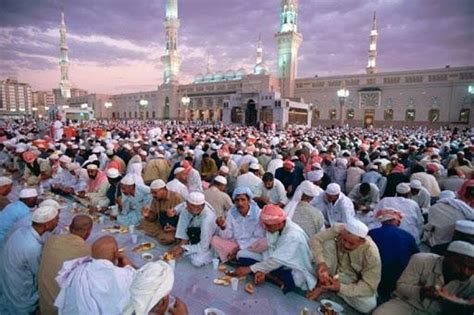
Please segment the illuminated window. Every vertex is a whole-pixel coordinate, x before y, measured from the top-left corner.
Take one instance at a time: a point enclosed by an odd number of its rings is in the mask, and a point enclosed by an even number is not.
[[[462,123],[469,123],[470,109],[462,109],[460,112],[459,121]]]
[[[384,110],[384,120],[389,121],[393,120],[393,117],[394,113],[393,109],[389,108]]]
[[[348,109],[346,114],[347,120],[353,120],[355,116],[355,110],[351,108],[352,109]]]
[[[329,119],[331,120],[335,120],[337,116],[337,110],[335,109],[331,109],[329,112]]]
[[[415,109],[407,109],[406,111],[405,120],[408,121],[414,121],[415,119],[416,112]]]

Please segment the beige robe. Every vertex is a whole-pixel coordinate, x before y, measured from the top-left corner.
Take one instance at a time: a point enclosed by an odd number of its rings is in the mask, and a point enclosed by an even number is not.
[[[221,191],[215,186],[211,186],[210,188],[204,191],[205,200],[214,208],[217,217],[221,216],[226,217],[228,211],[233,205],[232,201],[228,194]]]
[[[466,220],[462,212],[448,204],[438,202],[429,208],[428,213],[428,223],[424,227],[424,231],[423,240],[427,242],[429,246],[433,247],[437,245],[449,243],[452,239],[454,233],[456,221],[461,220]]]
[[[91,247],[83,239],[76,235],[72,234],[68,234],[66,235],[55,235],[50,237],[46,242],[43,248],[42,256],[38,274],[39,303],[40,305],[41,314],[45,315],[56,314],[58,313],[57,309],[54,305],[54,301],[59,293],[59,287],[55,280],[58,272],[61,269],[64,262],[70,260],[81,257],[91,255]]]
[[[338,242],[336,240],[339,234],[344,228],[344,224],[335,224],[334,226],[315,235],[311,240],[311,248],[316,264],[325,262],[329,269],[332,276],[339,274],[340,290],[337,294],[345,301],[360,312],[368,313],[376,307],[376,298],[377,288],[381,278],[381,264],[380,255],[377,247],[370,237],[366,237],[366,242],[351,252],[346,252],[340,249]]]
[[[157,179],[162,179],[166,183],[170,174],[171,170],[170,166],[166,160],[159,158],[161,159],[155,159],[149,160],[143,170],[143,179],[145,184],[149,185],[153,181]]]
[[[440,303],[429,299],[420,300],[420,288],[423,286],[436,286],[443,287],[452,294],[468,300],[474,298],[474,275],[465,281],[454,280],[446,284],[442,273],[443,257],[435,254],[427,253],[420,253],[412,256],[411,260],[403,273],[397,283],[397,288],[394,293],[396,297],[378,307],[373,313],[373,315],[423,314],[442,314]]]

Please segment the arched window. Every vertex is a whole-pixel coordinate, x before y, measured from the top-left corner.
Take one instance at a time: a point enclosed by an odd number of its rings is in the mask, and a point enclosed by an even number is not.
[[[438,122],[440,118],[440,113],[439,109],[431,109],[428,114],[428,118],[430,122]]]
[[[335,109],[330,109],[329,112],[329,119],[331,120],[335,120],[337,117],[337,110]]]
[[[242,123],[242,109],[239,107],[233,107],[231,111],[231,122],[234,123],[238,123],[238,124]]]
[[[388,108],[384,110],[384,120],[387,121],[391,121],[393,120],[394,112],[392,108]]]
[[[407,109],[406,111],[405,120],[408,121],[415,121],[416,111],[415,109]]]
[[[469,123],[470,111],[470,109],[464,108],[465,109],[461,109],[460,113],[459,120],[461,123]]]
[[[164,108],[163,113],[163,118],[165,119],[169,119],[170,111],[170,104],[169,104],[170,102],[168,97],[166,97],[165,100]]]
[[[347,118],[347,120],[353,120],[355,116],[355,110],[353,108],[349,108],[351,109],[348,109],[346,114]]]

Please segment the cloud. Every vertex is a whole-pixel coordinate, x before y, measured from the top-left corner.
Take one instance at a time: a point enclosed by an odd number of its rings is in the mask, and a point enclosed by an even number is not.
[[[79,1],[53,0],[3,0],[0,9],[0,77],[14,76],[33,85],[35,89],[50,89],[58,85],[59,32],[60,10],[64,10],[68,34],[69,56],[71,61],[70,77],[74,84],[94,92],[133,92],[137,87],[153,89],[162,82],[162,66],[160,58],[164,53],[164,0],[131,2],[127,0],[83,0]],[[379,32],[377,61],[380,71],[444,67],[445,63],[454,66],[473,64],[474,56],[474,7],[471,0],[432,1],[424,0],[342,0],[300,0],[299,30],[305,37],[299,52],[299,77],[306,77],[364,72],[367,61],[367,52],[373,11],[377,11]],[[183,59],[181,81],[190,83],[196,74],[205,73],[209,54],[212,71],[243,68],[250,72],[254,65],[256,40],[261,32],[265,62],[274,72],[277,54],[274,36],[279,24],[279,1],[207,0],[179,0],[180,24],[178,48]]]

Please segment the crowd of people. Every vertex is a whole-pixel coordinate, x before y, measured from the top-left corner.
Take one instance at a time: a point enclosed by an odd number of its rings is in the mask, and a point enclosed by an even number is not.
[[[282,289],[282,295],[295,290],[314,300],[326,294],[335,294],[358,312],[379,314],[472,314],[474,306],[474,136],[473,130],[412,128],[292,128],[281,130],[215,124],[128,120],[69,123],[67,135],[59,120],[52,124],[52,130],[40,128],[33,121],[9,121],[0,128],[0,267],[0,314],[166,314],[187,314],[186,300],[168,298],[174,283],[173,269],[163,261],[150,262],[139,268],[133,265],[112,236],[104,236],[89,244],[93,223],[89,216],[80,214],[73,218],[67,234],[56,234],[61,207],[55,200],[42,198],[48,191],[85,204],[91,213],[106,213],[121,226],[133,225],[169,248],[168,254],[178,259],[188,259],[196,268],[209,264],[217,257],[222,262],[236,266],[234,277],[252,276],[256,285],[271,281]]]

